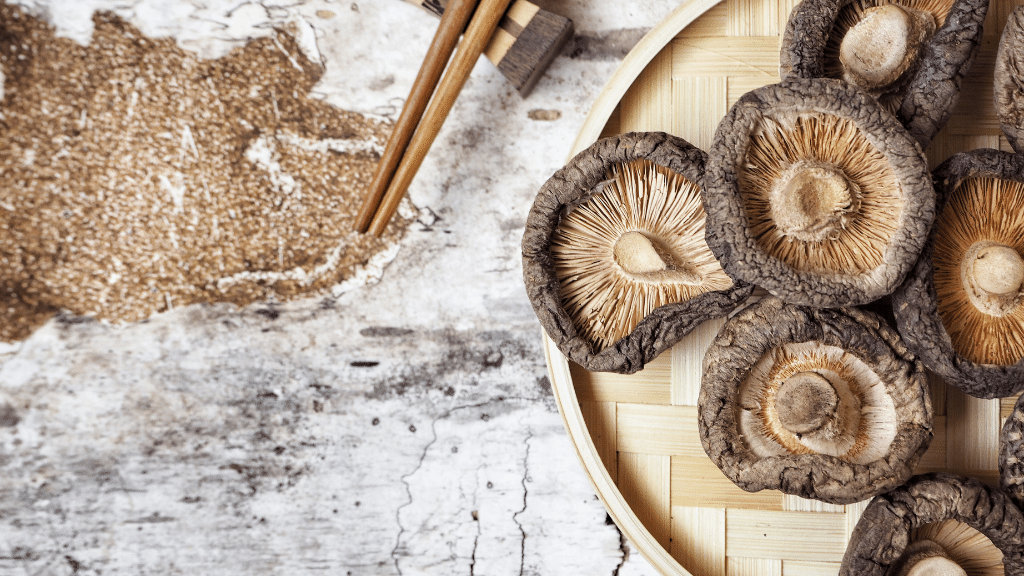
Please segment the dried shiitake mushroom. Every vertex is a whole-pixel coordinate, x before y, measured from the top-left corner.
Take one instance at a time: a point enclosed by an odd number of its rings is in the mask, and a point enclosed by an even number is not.
[[[879,316],[855,308],[827,309],[788,304],[769,296],[739,312],[725,324],[705,355],[703,378],[698,403],[698,426],[703,449],[730,480],[747,491],[771,489],[837,504],[857,502],[897,486],[907,479],[932,438],[932,408],[924,369]]]
[[[839,572],[840,576],[944,576],[998,574],[1009,576],[1024,576],[1024,515],[1003,491],[986,486],[976,479],[940,472],[912,477],[906,484],[873,499],[862,515],[853,532]]]
[[[1015,403],[1013,411],[1003,424],[1000,434],[1000,449],[998,462],[1000,474],[1000,487],[1014,500],[1018,507],[1024,507],[1024,396],[1020,396]]]
[[[886,109],[894,113],[922,147],[926,147],[949,118],[958,99],[961,81],[970,68],[979,47],[989,0],[902,0],[894,2],[883,0],[803,0],[792,12],[785,31],[780,59],[780,70],[783,78],[794,76],[808,78],[823,77],[843,79],[866,90],[881,101]]]
[[[730,276],[761,286],[787,301],[816,306],[848,306],[868,303],[892,292],[909,272],[926,240],[934,215],[934,192],[923,152],[897,121],[865,92],[841,80],[796,78],[755,90],[741,97],[718,127],[710,152],[705,180],[708,244]]]
[[[705,243],[702,185],[706,154],[683,140],[664,133],[633,133],[601,140],[577,155],[542,186],[529,215],[523,241],[524,278],[529,298],[545,331],[567,357],[591,371],[636,372],[706,319],[727,315],[751,293],[754,287],[731,279],[722,269]]]
[[[994,74],[994,93],[996,109],[1002,130],[1014,151],[1020,153],[1024,152],[1024,81],[1024,7],[1017,7],[1011,14],[1002,33],[996,60]]]
[[[900,334],[927,367],[964,392],[980,398],[1004,397],[1024,389],[1024,261],[1021,257],[1024,252],[1024,156],[986,149],[956,154],[935,169],[934,176],[939,208],[929,243],[907,280],[892,296],[893,311]]]

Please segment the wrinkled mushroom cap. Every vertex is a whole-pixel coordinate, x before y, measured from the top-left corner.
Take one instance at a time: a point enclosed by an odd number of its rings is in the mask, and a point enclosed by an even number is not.
[[[754,287],[727,277],[704,242],[704,218],[701,193],[706,154],[681,139],[664,133],[632,133],[598,141],[571,160],[542,186],[529,215],[523,240],[524,281],[531,302],[546,333],[569,359],[592,371],[634,373],[705,320],[726,315],[750,295]]]
[[[1013,411],[1003,424],[1000,433],[1000,449],[998,461],[1000,477],[1000,486],[1014,501],[1018,507],[1024,508],[1024,396],[1020,396],[1015,403]]]
[[[920,145],[925,148],[948,120],[959,97],[961,81],[971,67],[982,39],[982,28],[989,4],[988,0],[903,0],[891,4],[875,0],[803,0],[794,9],[787,23],[780,55],[780,72],[784,80],[789,77],[845,79],[867,89],[883,101]],[[852,70],[840,60],[844,52],[865,54],[863,58],[847,58],[854,61]]]
[[[1024,515],[1004,492],[987,486],[972,478],[939,472],[912,477],[906,484],[873,499],[862,515],[853,532],[839,572],[839,576],[885,576],[902,573],[907,562],[937,556],[925,546],[913,543],[929,539],[939,544],[945,556],[958,566],[971,568],[971,562],[982,565],[998,562],[998,552],[1002,552],[1002,562],[1006,576],[1020,576],[1024,571]],[[972,550],[955,550],[958,535],[988,558],[971,558]],[[980,543],[975,531],[979,532],[988,539]],[[953,574],[946,563],[947,574]],[[995,553],[989,551],[994,545]]]
[[[1020,153],[1024,152],[1024,92],[1021,88],[1024,84],[1024,7],[1017,7],[1011,14],[1002,33],[998,49],[994,72],[994,100],[1001,127],[1014,151]]]
[[[857,502],[897,486],[908,478],[932,437],[932,410],[924,370],[880,317],[854,308],[822,309],[788,304],[769,296],[738,313],[725,324],[707,352],[698,407],[698,427],[704,450],[729,479],[748,492],[768,489],[838,504]]]
[[[849,84],[835,79],[794,79],[752,91],[737,101],[719,127],[711,148],[705,180],[708,243],[729,275],[763,287],[785,301],[816,306],[843,306],[865,304],[893,292],[911,268],[925,243],[934,215],[934,193],[924,154],[903,128],[871,96]]]
[[[973,396],[981,398],[1005,397],[1024,389],[1024,289],[1021,282],[1021,257],[1024,251],[1024,157],[994,150],[977,150],[955,155],[936,168],[934,176],[939,203],[938,216],[928,244],[905,283],[893,294],[892,300],[897,329],[923,363],[950,384]]]

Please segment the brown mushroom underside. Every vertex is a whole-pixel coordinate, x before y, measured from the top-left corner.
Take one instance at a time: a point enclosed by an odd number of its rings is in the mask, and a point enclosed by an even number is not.
[[[916,141],[926,147],[948,120],[959,97],[961,82],[972,65],[982,38],[982,28],[989,4],[989,0],[955,0],[943,19],[936,16],[937,30],[920,50],[915,67],[907,72],[905,80],[901,82],[895,104],[897,117]],[[804,0],[793,11],[787,24],[780,56],[780,70],[783,80],[789,77],[818,78],[829,76],[826,60],[830,36],[843,8],[856,2],[867,6],[884,3],[855,0]],[[903,1],[898,4],[939,12],[926,2]]]
[[[992,398],[1009,396],[1024,389],[1024,358],[1004,365],[975,361],[958,352],[953,338],[943,319],[933,264],[936,246],[936,229],[907,280],[892,296],[893,310],[899,332],[910,349],[919,356],[924,364],[950,384],[975,397]],[[953,191],[970,179],[999,179],[1024,183],[1024,156],[994,150],[984,149],[954,155],[934,170],[939,211],[943,209]],[[982,334],[995,339],[986,345],[1004,353],[1015,341],[1024,338],[1024,333],[1010,331],[1012,317],[987,319],[992,326],[979,333],[959,338],[977,347]],[[1008,231],[1019,236],[1022,231]],[[1000,338],[1008,339],[1001,344]],[[996,214],[989,211],[986,216]]]
[[[728,478],[745,490],[778,489],[785,493],[840,504],[856,502],[893,488],[906,480],[930,442],[932,431],[932,410],[924,369],[880,317],[854,308],[823,309],[785,304],[777,298],[768,297],[743,310],[725,324],[707,352],[698,407],[698,427],[703,449]],[[808,451],[768,455],[741,433],[741,402],[740,386],[763,358],[776,354],[780,347],[791,343],[817,343],[842,349],[879,377],[896,413],[893,438],[880,449],[880,455],[861,463],[830,455]],[[823,415],[822,421],[833,418],[831,393],[824,387],[816,385],[821,398],[807,398]],[[862,451],[864,447],[855,447],[851,452]]]
[[[643,158],[680,174],[693,182],[702,183],[706,154],[679,138],[663,133],[631,133],[601,140],[580,153],[548,180],[539,192],[528,217],[522,245],[523,253],[524,279],[528,296],[545,332],[568,358],[589,370],[634,373],[677,342],[699,324],[708,319],[727,315],[750,295],[754,286],[736,281],[730,289],[704,293],[689,300],[659,307],[642,319],[631,333],[606,348],[598,349],[582,335],[565,309],[551,251],[552,241],[561,220],[596,193],[611,167]]]
[[[934,216],[934,193],[924,154],[903,128],[870,95],[841,80],[796,78],[758,89],[741,97],[719,126],[710,151],[706,175],[707,242],[729,275],[760,286],[789,302],[817,306],[844,306],[865,304],[891,293],[904,279],[923,247]],[[818,171],[810,186],[800,178],[814,171]]]
[[[839,572],[839,576],[885,576],[904,554],[908,546],[911,530],[947,519],[955,519],[972,527],[988,537],[1003,554],[1003,564],[1006,576],[1024,576],[1024,515],[1003,491],[986,486],[976,479],[939,472],[912,477],[906,484],[873,499],[862,515],[853,532]]]

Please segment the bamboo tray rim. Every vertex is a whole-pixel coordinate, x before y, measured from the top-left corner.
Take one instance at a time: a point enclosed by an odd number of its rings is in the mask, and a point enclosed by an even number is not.
[[[622,495],[603,463],[584,420],[572,383],[568,360],[557,348],[554,342],[542,331],[543,346],[556,403],[575,450],[598,495],[615,524],[636,547],[642,556],[664,574],[693,575],[680,565],[640,521]]]
[[[544,352],[555,400],[574,449],[605,508],[617,526],[645,559],[664,574],[693,575],[680,565],[640,521],[622,495],[603,463],[587,427],[573,386],[567,358],[558,350],[554,342],[541,330]],[[649,63],[684,29],[723,0],[684,0],[669,16],[643,36],[622,61],[594,102],[571,148],[567,161],[597,140],[623,97]]]
[[[630,51],[610,78],[592,106],[571,148],[570,158],[598,140],[604,127],[625,94],[646,67],[676,35],[709,10],[724,0],[684,0],[668,17],[648,32]]]

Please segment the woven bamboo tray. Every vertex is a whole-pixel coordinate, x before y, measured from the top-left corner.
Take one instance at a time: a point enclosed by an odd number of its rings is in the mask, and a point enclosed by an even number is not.
[[[851,532],[867,502],[840,507],[769,491],[747,493],[734,486],[705,455],[697,435],[696,408],[704,352],[723,321],[710,321],[634,376],[589,372],[568,361],[545,336],[544,343],[555,396],[569,434],[582,463],[614,521],[644,557],[665,575],[792,576],[837,574]],[[687,0],[630,52],[597,100],[577,138],[570,157],[601,137],[632,131],[667,131],[707,151],[717,123],[742,93],[778,81],[778,53],[786,19],[797,0]],[[945,470],[973,476],[993,485],[998,484],[998,433],[1016,398],[985,400],[974,399],[934,378],[935,437],[917,472]],[[955,152],[985,147],[1011,150],[999,130],[992,98],[992,71],[1000,33],[1017,1],[992,0],[985,26],[985,38],[955,114],[927,151],[931,168]]]

